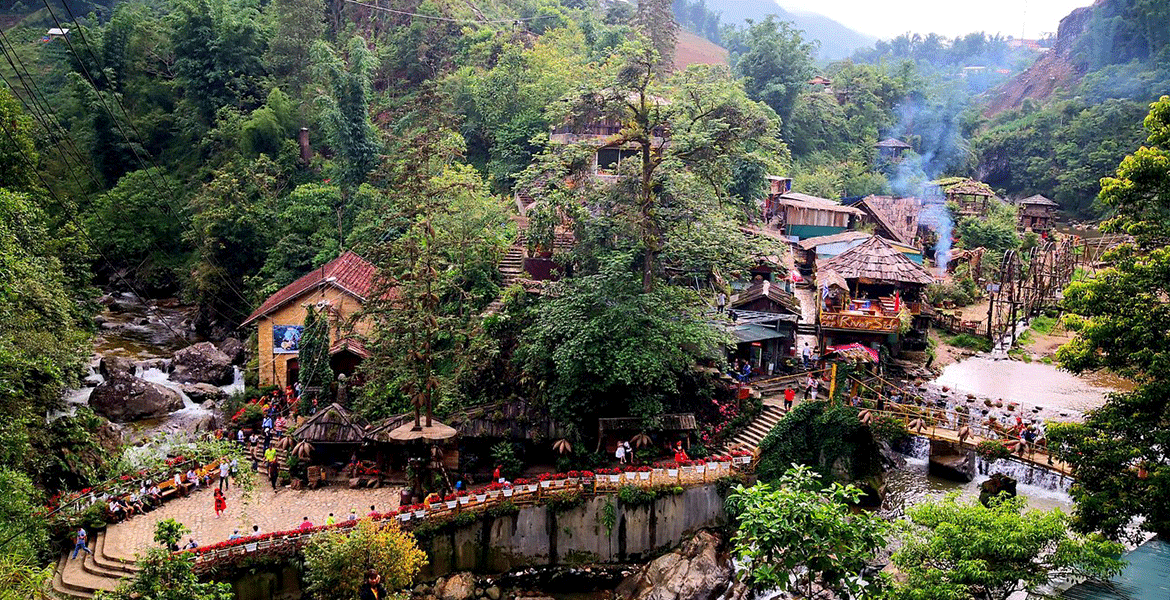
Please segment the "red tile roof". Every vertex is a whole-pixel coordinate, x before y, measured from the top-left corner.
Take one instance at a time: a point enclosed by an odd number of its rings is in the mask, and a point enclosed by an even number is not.
[[[298,298],[305,293],[323,285],[331,285],[364,301],[371,293],[376,272],[376,267],[352,251],[347,251],[342,255],[289,284],[271,296],[241,324],[246,325]]]

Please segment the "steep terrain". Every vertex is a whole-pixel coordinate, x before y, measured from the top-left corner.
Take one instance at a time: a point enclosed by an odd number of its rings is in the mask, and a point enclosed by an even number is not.
[[[1056,43],[1031,66],[999,87],[988,92],[984,115],[989,117],[1004,111],[1020,107],[1024,99],[1030,98],[1040,101],[1047,100],[1060,90],[1068,90],[1078,85],[1086,73],[1088,65],[1087,61],[1077,53],[1078,42],[1088,30],[1095,7],[1104,1],[1100,0],[1095,5],[1076,9],[1060,21]]]
[[[684,29],[679,29],[678,40],[675,56],[675,66],[679,69],[684,69],[688,66],[696,64],[728,65],[729,56],[727,50],[702,37]]]

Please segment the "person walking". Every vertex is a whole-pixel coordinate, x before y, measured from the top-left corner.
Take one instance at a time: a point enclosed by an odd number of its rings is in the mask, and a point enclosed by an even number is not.
[[[634,460],[634,453],[629,441],[627,440],[622,443],[625,451],[626,459],[628,463],[633,464]]]
[[[808,342],[806,342],[804,347],[802,350],[802,361],[806,370],[811,367],[812,357],[812,352],[810,346]]]
[[[619,441],[616,448],[615,453],[615,458],[618,460],[619,464],[626,464],[626,454],[625,447],[623,442]]]
[[[312,529],[314,525],[308,518],[307,516],[304,516],[299,528],[300,531],[306,531]]]
[[[720,314],[724,313],[727,299],[726,294],[722,290],[717,293],[717,303],[718,311]]]
[[[219,463],[219,481],[218,490],[225,490],[230,489],[230,485],[231,463],[225,459]]]
[[[88,554],[93,555],[92,551],[88,547],[87,542],[88,536],[86,531],[83,527],[78,529],[74,548],[72,558],[76,559],[80,550],[84,550]]]
[[[279,474],[280,470],[278,462],[274,459],[267,463],[267,470],[271,486],[274,491],[276,490],[279,479]]]
[[[216,514],[216,518],[219,518],[226,509],[226,499],[222,490],[217,488],[214,493],[214,509]]]
[[[807,378],[804,385],[805,389],[805,399],[811,399],[815,400],[818,383],[815,377],[810,373]]]
[[[360,589],[359,596],[361,600],[383,600],[386,596],[386,591],[382,585],[380,576],[375,569],[368,569],[365,583]]]
[[[784,392],[784,411],[791,411],[795,396],[795,390],[791,387],[787,387]]]
[[[336,524],[336,519],[333,513],[329,513],[325,521],[325,525],[328,526]]]

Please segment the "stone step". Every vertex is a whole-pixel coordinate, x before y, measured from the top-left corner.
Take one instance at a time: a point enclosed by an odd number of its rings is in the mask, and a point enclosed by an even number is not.
[[[54,574],[50,584],[50,588],[53,593],[53,595],[64,600],[88,600],[94,597],[94,593],[72,589],[66,586],[63,580],[63,572],[72,550],[64,553],[54,570]]]
[[[85,570],[83,556],[73,559],[69,558],[73,550],[69,550],[63,557],[63,561],[58,567],[59,580],[55,580],[63,590],[80,597],[92,597],[97,590],[113,591],[119,584],[121,579],[95,575]]]
[[[95,548],[93,554],[84,554],[78,558],[82,563],[82,569],[89,574],[104,578],[115,579],[115,580],[130,576],[130,574],[124,571],[111,569],[104,567],[100,564],[96,560],[101,551]]]
[[[95,561],[99,566],[108,571],[118,572],[129,575],[135,574],[141,569],[137,565],[121,557],[113,555],[106,548],[107,537],[106,532],[101,532],[97,540],[94,555]]]

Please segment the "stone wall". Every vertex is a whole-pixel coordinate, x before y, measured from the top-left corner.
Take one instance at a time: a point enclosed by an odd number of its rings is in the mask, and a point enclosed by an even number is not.
[[[615,494],[587,498],[581,505],[559,512],[545,505],[525,506],[518,514],[486,518],[465,527],[441,531],[422,546],[430,558],[430,565],[422,575],[423,579],[434,578],[456,571],[499,573],[526,566],[565,565],[584,563],[636,562],[647,559],[677,544],[700,529],[725,525],[727,521],[723,500],[714,484],[684,489],[682,494],[657,498],[652,504],[640,506],[624,506]],[[616,519],[610,532],[604,525],[606,504],[613,504]]]

